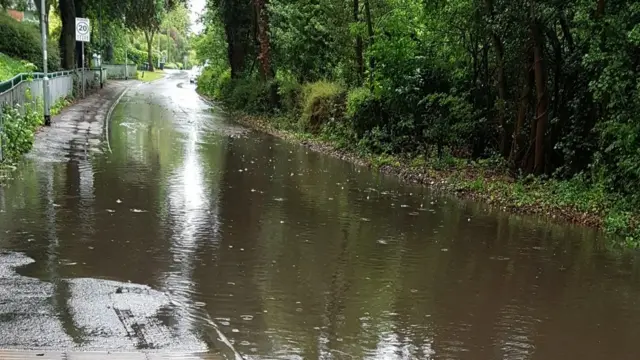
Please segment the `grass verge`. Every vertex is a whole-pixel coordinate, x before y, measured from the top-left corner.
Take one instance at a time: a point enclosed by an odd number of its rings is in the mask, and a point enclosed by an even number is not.
[[[145,82],[149,82],[163,78],[165,75],[164,71],[160,70],[156,70],[152,72],[146,71],[137,71],[137,79]]]

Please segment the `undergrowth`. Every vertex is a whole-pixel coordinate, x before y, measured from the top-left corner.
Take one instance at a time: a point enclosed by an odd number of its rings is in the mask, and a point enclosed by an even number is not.
[[[514,174],[502,156],[491,154],[474,160],[456,155],[456,136],[464,136],[469,129],[459,128],[455,134],[435,133],[436,129],[424,129],[426,136],[434,136],[435,146],[416,143],[410,134],[389,138],[389,131],[381,121],[385,114],[379,99],[366,88],[356,88],[347,92],[340,84],[324,81],[319,81],[300,85],[288,78],[280,77],[267,84],[250,78],[231,79],[228,70],[207,69],[197,84],[200,92],[222,102],[229,108],[266,119],[260,123],[299,141],[313,141],[327,144],[336,151],[351,154],[375,169],[392,172],[416,181],[437,185],[444,189],[516,212],[538,214],[600,228],[615,236],[615,244],[640,249],[640,210],[634,207],[632,201],[609,190],[605,184],[581,173],[568,178],[538,177],[531,175]],[[455,99],[446,98],[428,103],[435,111],[448,114],[448,108],[460,106]],[[278,90],[278,106],[274,107],[268,88],[275,85]],[[451,123],[460,123],[459,119],[452,119]],[[436,139],[445,139],[441,144]]]

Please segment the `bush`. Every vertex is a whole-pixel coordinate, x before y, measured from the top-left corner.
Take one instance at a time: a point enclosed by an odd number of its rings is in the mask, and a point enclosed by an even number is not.
[[[361,87],[353,89],[347,94],[346,107],[346,116],[357,135],[362,137],[373,129],[380,128],[384,123],[383,119],[387,117],[386,112],[379,99],[374,96],[369,89]]]
[[[231,74],[229,68],[206,67],[198,79],[198,90],[208,96],[218,100],[225,100],[225,97],[230,96],[232,90],[230,89],[231,83]]]
[[[28,152],[33,146],[35,130],[42,124],[42,104],[32,99],[31,93],[28,89],[26,94],[29,101],[26,102],[23,109],[20,109],[20,105],[15,105],[13,108],[5,104],[3,110],[3,126],[2,139],[4,160],[10,162],[14,162],[18,160],[22,154]]]
[[[140,50],[134,47],[130,47],[128,50],[127,57],[130,62],[134,63],[138,66],[145,66],[148,62],[148,55],[146,50]],[[158,62],[158,55],[157,51],[152,51],[152,60],[155,68]]]
[[[6,14],[0,13],[0,44],[0,52],[17,59],[26,60],[38,66],[38,70],[42,70],[42,53],[41,40],[38,27],[32,24],[18,22]],[[47,46],[48,56],[48,69],[51,71],[57,71],[60,67],[60,57],[57,45],[53,42],[49,41]]]
[[[270,84],[265,83],[256,79],[249,78],[247,79],[232,79],[225,87],[221,89],[221,96],[234,108],[252,114],[261,114],[270,112],[271,108],[269,100],[269,88]]]
[[[30,72],[37,67],[27,61],[23,60],[17,60],[10,57],[4,54],[0,53],[0,82],[7,80],[15,76],[16,74]]]
[[[296,81],[294,77],[288,74],[280,72],[276,75],[275,84],[276,85],[279,99],[279,109],[280,111],[292,116],[297,116],[300,110],[299,105],[302,92],[302,85]]]
[[[344,113],[345,91],[339,84],[325,81],[319,81],[317,82],[305,84],[302,89],[302,93],[301,106],[302,112],[300,120],[300,125],[306,130],[313,132],[317,132],[325,122],[342,118]]]

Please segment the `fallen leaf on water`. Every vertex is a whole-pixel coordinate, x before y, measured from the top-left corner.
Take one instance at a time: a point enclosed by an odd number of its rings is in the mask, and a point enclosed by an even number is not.
[[[206,303],[202,302],[195,302],[195,306],[200,307],[202,307],[206,305]]]

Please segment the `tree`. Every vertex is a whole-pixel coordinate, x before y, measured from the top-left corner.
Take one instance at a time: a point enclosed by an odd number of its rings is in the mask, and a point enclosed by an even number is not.
[[[153,43],[154,37],[158,32],[165,16],[167,11],[167,8],[163,0],[130,0],[130,6],[127,12],[127,17],[126,17],[128,25],[143,32],[147,45],[148,67],[149,71],[153,71],[154,67],[152,53]]]
[[[58,0],[59,11],[60,13],[62,25],[59,42],[60,46],[61,66],[64,69],[71,69],[75,68],[75,51],[76,47],[75,40],[75,25],[76,9],[74,0]]]

